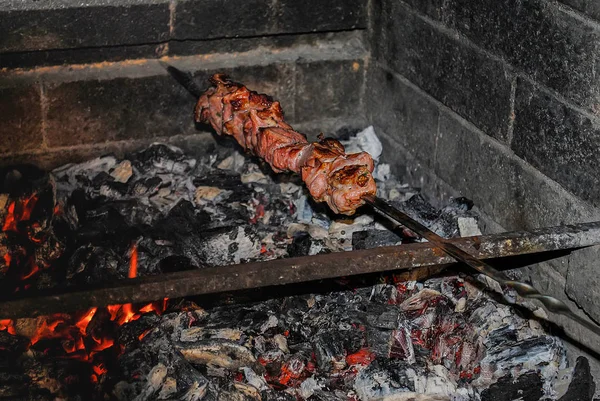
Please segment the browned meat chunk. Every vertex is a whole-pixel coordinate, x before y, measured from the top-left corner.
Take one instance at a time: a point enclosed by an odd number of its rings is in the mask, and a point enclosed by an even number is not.
[[[374,166],[371,156],[365,152],[347,155],[344,148],[339,141],[330,138],[311,143],[307,141],[306,136],[293,130],[291,126],[284,121],[283,112],[278,102],[272,100],[266,95],[249,90],[244,86],[229,80],[221,74],[216,74],[210,79],[214,86],[206,91],[198,101],[195,112],[196,121],[210,124],[218,134],[231,135],[245,149],[263,159],[272,167],[275,172],[289,171],[300,173],[312,197],[319,202],[326,202],[334,212],[351,215],[363,204],[365,196],[376,195],[376,186],[372,174]]]

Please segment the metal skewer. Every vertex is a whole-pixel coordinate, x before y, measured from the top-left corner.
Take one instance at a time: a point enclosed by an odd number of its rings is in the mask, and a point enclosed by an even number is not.
[[[483,261],[471,255],[407,215],[389,204],[384,200],[378,197],[372,196],[363,199],[382,215],[403,225],[418,234],[443,251],[457,260],[466,264],[481,273],[495,280],[500,284],[513,288],[518,294],[524,298],[536,299],[542,303],[548,311],[566,316],[595,333],[600,336],[600,327],[592,322],[587,320],[576,314],[562,301],[554,297],[542,294],[532,286],[526,283],[512,280],[502,272],[499,271]]]

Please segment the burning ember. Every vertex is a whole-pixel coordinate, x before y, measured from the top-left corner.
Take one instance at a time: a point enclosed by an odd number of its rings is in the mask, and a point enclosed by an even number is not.
[[[161,300],[145,305],[127,304],[93,308],[74,314],[57,314],[34,319],[0,320],[0,356],[9,362],[10,375],[0,376],[0,396],[41,399],[72,398],[98,399],[275,400],[362,400],[409,399],[423,393],[456,400],[491,400],[500,386],[554,400],[562,396],[574,371],[567,366],[563,343],[546,333],[536,321],[519,317],[512,308],[494,302],[475,280],[453,277],[432,278],[422,282],[398,282],[383,276],[384,282],[373,282],[373,278],[340,280],[335,291],[274,297],[265,301],[233,304],[221,302],[205,310],[188,301]],[[219,148],[211,155],[196,159],[171,146],[155,145],[121,160],[108,156],[59,168],[48,175],[41,174],[0,196],[0,282],[5,294],[54,288],[65,288],[181,270],[365,248],[417,241],[409,232],[393,233],[369,215],[358,214],[351,219],[332,215],[325,206],[311,202],[301,182],[291,176],[276,176],[231,149]],[[379,195],[395,202],[428,227],[447,237],[462,235],[458,227],[478,228],[468,200],[455,200],[442,210],[433,209],[416,191],[396,181],[385,164],[377,163],[373,172]],[[372,128],[345,142],[348,152],[368,151],[376,161],[381,150]]]

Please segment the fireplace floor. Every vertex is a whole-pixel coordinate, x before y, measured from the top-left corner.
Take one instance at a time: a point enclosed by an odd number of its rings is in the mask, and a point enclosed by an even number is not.
[[[469,400],[558,399],[582,390],[572,378],[585,373],[585,362],[569,368],[561,340],[551,334],[527,311],[506,304],[513,296],[486,290],[488,282],[483,277],[449,274],[420,281],[403,282],[390,275],[337,280],[331,283],[260,294],[260,300],[222,297],[215,299],[162,300],[146,305],[118,305],[32,319],[0,320],[0,397],[25,399],[214,400],[383,400],[436,399]],[[5,256],[0,284],[6,293],[86,285],[131,277],[270,259],[367,248],[418,241],[409,231],[395,231],[365,211],[352,218],[339,218],[310,200],[296,177],[271,174],[266,167],[224,143],[204,156],[192,157],[171,146],[157,144],[119,160],[111,155],[55,169],[50,175],[24,166],[6,170],[0,204],[0,249]],[[402,184],[383,162],[375,170],[380,196],[392,200],[417,219],[446,237],[478,234],[477,219],[467,199],[455,199],[439,210],[427,203],[417,190]],[[382,151],[371,128],[347,140],[348,149],[367,150],[375,156]]]

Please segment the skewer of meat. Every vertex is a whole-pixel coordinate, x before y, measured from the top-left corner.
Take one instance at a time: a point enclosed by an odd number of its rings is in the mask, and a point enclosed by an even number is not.
[[[374,196],[376,192],[376,185],[372,175],[374,165],[372,157],[367,153],[346,154],[343,145],[337,140],[330,138],[325,139],[321,136],[319,142],[308,142],[305,135],[293,130],[291,126],[285,122],[280,103],[265,95],[250,90],[243,85],[232,81],[220,74],[215,74],[210,80],[213,85],[199,97],[195,110],[195,121],[210,124],[217,133],[232,136],[243,148],[266,161],[275,172],[291,171],[300,174],[312,197],[318,202],[326,202],[334,212],[349,215],[354,214],[357,208],[363,205],[365,196]]]

